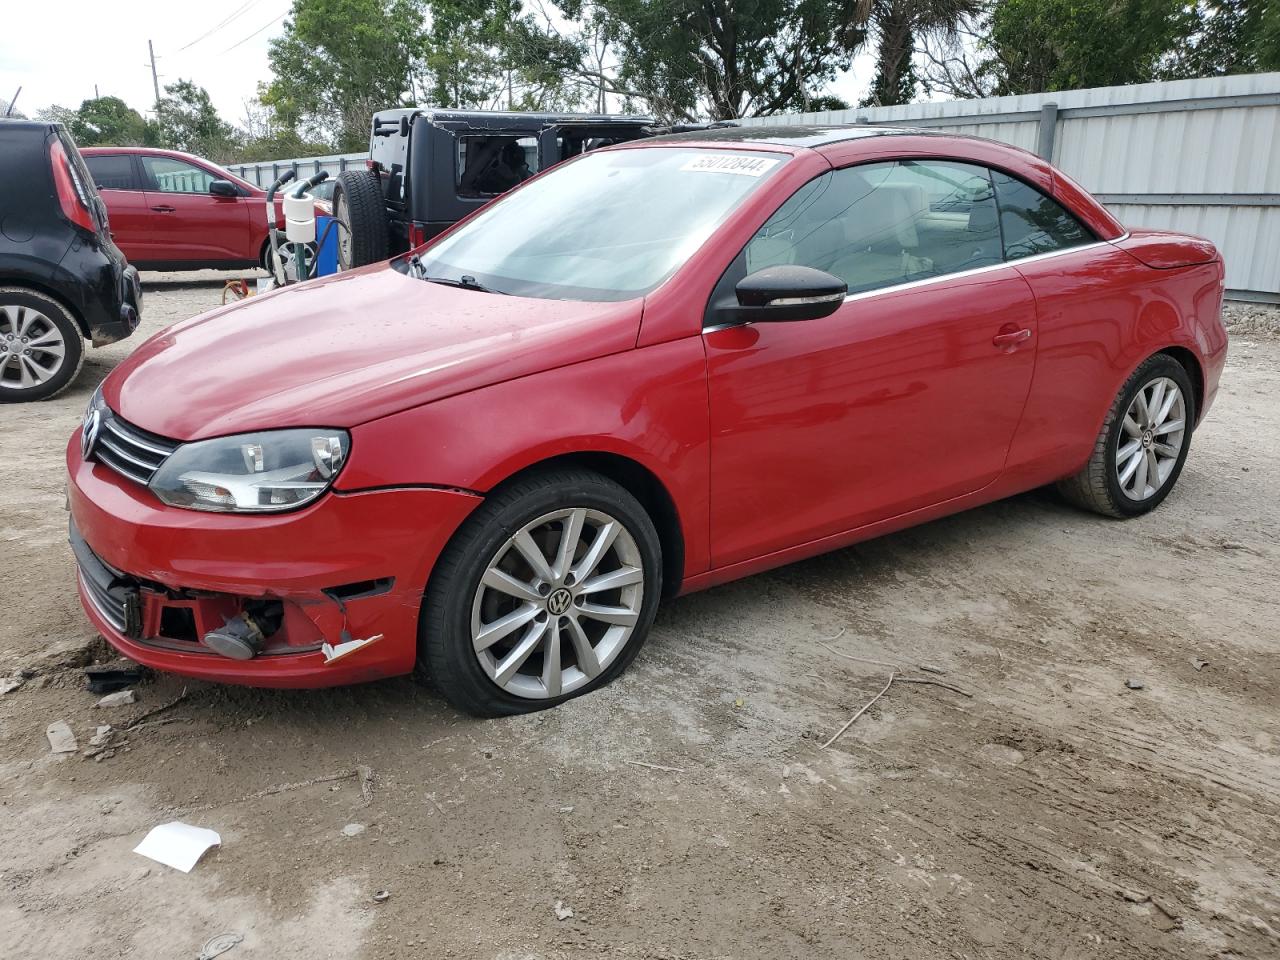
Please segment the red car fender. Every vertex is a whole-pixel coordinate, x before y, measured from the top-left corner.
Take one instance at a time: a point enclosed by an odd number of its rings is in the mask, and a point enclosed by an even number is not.
[[[507,479],[539,463],[575,454],[601,455],[627,460],[645,469],[661,484],[675,508],[683,545],[686,575],[705,570],[709,562],[708,524],[709,450],[705,354],[700,336],[570,365],[440,400],[358,426],[352,430],[352,457],[336,484],[339,489],[431,485],[486,493]]]

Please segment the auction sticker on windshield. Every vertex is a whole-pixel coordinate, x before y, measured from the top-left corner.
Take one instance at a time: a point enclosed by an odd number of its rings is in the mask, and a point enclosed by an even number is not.
[[[680,169],[684,171],[723,173],[759,177],[779,163],[778,159],[732,155],[704,155],[688,160]]]

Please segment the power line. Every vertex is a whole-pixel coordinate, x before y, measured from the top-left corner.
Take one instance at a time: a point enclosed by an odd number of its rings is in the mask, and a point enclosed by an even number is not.
[[[223,54],[227,53],[256,36],[260,34],[273,25],[284,18],[289,13],[289,9],[277,16],[257,30],[234,44],[222,52]]]
[[[244,13],[252,6],[256,4],[257,0],[246,0],[243,4],[224,19],[191,42],[179,48],[179,52],[183,51],[197,44],[219,30]]]

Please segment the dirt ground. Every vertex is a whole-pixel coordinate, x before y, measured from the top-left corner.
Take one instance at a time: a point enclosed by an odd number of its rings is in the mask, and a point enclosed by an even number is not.
[[[265,692],[154,677],[131,708],[96,709],[78,668],[103,652],[77,605],[63,509],[62,448],[96,382],[141,339],[93,352],[74,390],[50,403],[0,409],[0,677],[31,671],[23,687],[0,697],[0,949],[6,958],[195,958],[216,933],[244,935],[225,960],[258,957],[721,960],[797,958],[1280,957],[1280,426],[1280,339],[1235,335],[1221,396],[1195,441],[1180,487],[1153,516],[1122,524],[1075,511],[1044,492],[1027,495],[665,605],[649,644],[627,675],[609,689],[542,714],[495,722],[462,717],[408,678],[329,692]],[[176,819],[218,830],[223,843],[185,875],[130,852],[152,826]],[[218,303],[220,276],[147,277],[145,312],[149,331]],[[65,719],[85,749],[97,723],[122,724],[185,693],[107,759],[51,755],[44,728]],[[972,698],[936,686],[897,684],[828,750],[820,744],[886,684],[886,667],[838,659],[818,643],[961,686]],[[366,800],[358,767],[373,771]]]

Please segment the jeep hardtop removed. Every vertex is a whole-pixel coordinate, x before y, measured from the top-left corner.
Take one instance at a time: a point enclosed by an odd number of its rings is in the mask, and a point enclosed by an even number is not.
[[[649,116],[635,116],[505,112],[474,112],[417,108],[381,110],[372,117],[368,170],[347,170],[339,175],[333,197],[335,215],[348,229],[339,229],[339,261],[342,269],[379,261],[427,241],[493,198],[541,170],[588,150],[683,129],[659,125]]]

